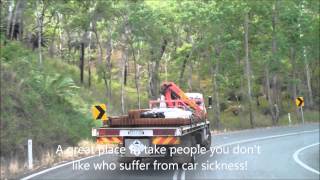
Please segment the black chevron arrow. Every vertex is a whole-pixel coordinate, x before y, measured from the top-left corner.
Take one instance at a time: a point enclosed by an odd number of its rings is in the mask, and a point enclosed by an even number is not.
[[[99,106],[95,106],[95,107],[99,112],[99,114],[96,119],[101,119],[102,117],[105,113],[105,111]]]
[[[302,100],[300,97],[296,99],[299,101],[298,107],[299,106],[301,106],[304,101],[303,102],[303,98]]]

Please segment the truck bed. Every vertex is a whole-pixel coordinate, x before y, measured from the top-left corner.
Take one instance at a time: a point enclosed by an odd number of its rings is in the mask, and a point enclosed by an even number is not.
[[[113,117],[109,119],[109,123],[110,127],[137,127],[141,126],[145,127],[160,126],[175,126],[188,125],[192,124],[196,122],[200,122],[200,119],[197,119],[197,121],[192,119],[174,118],[143,118],[131,119],[127,117]]]
[[[161,127],[155,126],[151,126],[147,127],[143,126],[139,127],[122,127],[124,126],[118,127],[104,127],[98,128],[98,129],[94,131],[97,132],[98,130],[99,137],[105,137],[126,136],[182,136],[189,133],[193,132],[206,127],[210,122],[208,121],[201,121],[203,122],[195,123],[190,125],[172,126]],[[135,131],[137,130],[144,131],[143,135],[132,134],[128,134],[129,131]]]
[[[167,126],[178,126],[189,125],[204,121],[206,121],[199,118],[192,118],[188,119],[180,118],[130,118],[127,116],[120,116],[116,117],[109,117],[109,120],[108,125],[111,127],[152,127],[156,126],[160,127]]]

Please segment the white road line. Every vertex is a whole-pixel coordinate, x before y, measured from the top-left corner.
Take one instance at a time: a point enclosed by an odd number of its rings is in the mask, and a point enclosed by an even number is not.
[[[37,176],[53,170],[56,169],[60,168],[73,163],[74,162],[80,161],[95,157],[100,156],[98,155],[94,155],[92,156],[87,157],[80,159],[76,160],[63,164],[47,169],[44,170],[30,175],[21,179],[22,180],[27,180]]]
[[[299,153],[304,150],[320,144],[319,142],[317,143],[315,143],[304,147],[297,150],[293,155],[294,156],[292,156],[295,162],[307,170],[308,170],[319,175],[320,173],[320,172],[312,168],[301,161],[298,156],[299,156]]]
[[[174,171],[173,180],[177,180],[178,175],[179,171],[180,170],[176,170]]]
[[[272,139],[282,137],[296,135],[307,133],[311,133],[319,131],[319,129],[317,129],[315,130],[303,131],[292,133],[283,134],[270,136],[261,137],[257,138],[253,138],[237,141],[236,141],[229,143],[223,144],[216,147],[221,147],[228,146],[232,145],[245,143],[257,141],[269,139]],[[185,179],[185,173],[183,169],[183,173],[181,175],[181,179]],[[209,150],[204,153],[205,154],[201,154],[198,156],[201,156],[206,154],[211,151]],[[183,174],[183,178],[182,176]]]
[[[183,170],[181,176],[181,180],[185,180],[185,170]]]
[[[307,133],[311,133],[319,131],[319,129],[316,130],[304,131],[303,131],[292,133],[282,134],[278,135],[268,136],[256,138],[254,138],[243,140],[233,142],[220,145],[218,147],[230,146],[231,145],[240,144],[250,142],[258,141],[262,140],[271,139],[282,137],[296,135]]]

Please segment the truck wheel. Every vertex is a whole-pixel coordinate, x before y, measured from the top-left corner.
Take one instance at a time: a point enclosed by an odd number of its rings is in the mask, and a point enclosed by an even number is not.
[[[207,140],[205,140],[204,145],[204,147],[207,149],[205,150],[210,150],[211,144],[211,134],[209,131]]]
[[[204,146],[204,142],[202,141],[203,137],[202,139],[202,134],[200,133],[195,133],[196,145],[199,144],[202,146]]]

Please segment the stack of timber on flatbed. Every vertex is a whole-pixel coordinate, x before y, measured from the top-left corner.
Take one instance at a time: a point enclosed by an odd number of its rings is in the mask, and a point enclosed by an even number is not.
[[[128,116],[110,116],[108,122],[110,127],[137,127],[142,126],[146,127],[157,126],[177,126],[188,125],[200,122],[205,120],[195,116],[192,116],[192,118],[141,118],[141,113],[151,110],[149,109],[140,109],[138,110],[131,110],[128,112]]]

